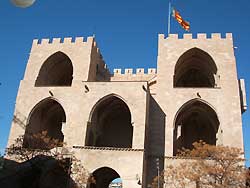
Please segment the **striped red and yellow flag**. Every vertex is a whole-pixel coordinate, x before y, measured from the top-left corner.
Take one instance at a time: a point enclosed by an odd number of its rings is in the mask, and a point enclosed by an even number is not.
[[[191,30],[190,29],[190,23],[184,20],[181,16],[179,12],[173,8],[172,9],[172,15],[182,27],[184,29],[187,31]]]

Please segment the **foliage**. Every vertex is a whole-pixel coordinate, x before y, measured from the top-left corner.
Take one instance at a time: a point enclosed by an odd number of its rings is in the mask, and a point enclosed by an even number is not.
[[[69,151],[66,147],[66,143],[62,143],[57,140],[52,138],[48,136],[47,131],[43,131],[37,134],[29,135],[28,139],[33,141],[28,144],[24,144],[27,137],[21,136],[16,139],[14,143],[10,147],[6,149],[6,153],[8,157],[14,159],[19,162],[28,161],[34,168],[38,167],[35,165],[42,165],[39,163],[32,163],[32,159],[38,156],[44,156],[51,157],[59,162],[58,163],[60,169],[62,169],[72,178],[71,181],[72,186],[70,187],[79,188],[86,187],[88,179],[90,175],[86,169],[85,169],[80,160],[77,159],[72,152]]]
[[[14,157],[14,159],[19,161],[20,162],[26,161],[31,159],[39,155],[58,157],[60,153],[59,153],[57,149],[51,149],[53,150],[45,149],[47,145],[51,146],[48,148],[57,148],[55,147],[59,144],[57,139],[52,139],[48,136],[47,131],[41,131],[43,132],[31,135],[30,135],[28,139],[33,140],[31,145],[24,147],[24,136],[19,136],[15,141],[10,147],[6,149],[6,153],[8,157],[9,156]]]
[[[200,141],[193,144],[194,148],[191,150],[187,149],[183,149],[178,156],[179,160],[175,160],[181,163],[173,165],[168,165],[160,177],[168,187],[183,188],[196,185],[197,188],[242,188],[246,186],[246,169],[244,165],[243,152],[238,148],[229,147],[225,146],[217,146],[209,145],[204,142]],[[155,179],[158,181],[158,178]]]
[[[247,172],[246,178],[247,176],[246,183],[246,187],[249,188],[250,186],[250,167],[248,167],[247,171],[246,174]]]
[[[75,185],[71,187],[74,188],[85,188],[87,185],[87,183],[95,183],[95,181],[94,177],[90,174],[88,172],[84,167],[81,162],[80,160],[79,160],[75,157],[73,157],[74,163],[72,165],[71,176],[75,183],[73,184]]]

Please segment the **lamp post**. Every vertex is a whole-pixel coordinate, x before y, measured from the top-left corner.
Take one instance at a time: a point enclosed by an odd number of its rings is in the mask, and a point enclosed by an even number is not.
[[[160,183],[159,179],[160,173],[159,162],[159,158],[156,158],[156,162],[157,172],[158,179],[157,177],[157,188],[160,188]]]

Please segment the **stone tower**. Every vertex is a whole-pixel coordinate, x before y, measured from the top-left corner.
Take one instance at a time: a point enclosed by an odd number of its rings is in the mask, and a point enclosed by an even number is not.
[[[166,164],[175,162],[178,148],[184,147],[191,148],[193,142],[201,139],[210,144],[216,145],[220,144],[243,148],[243,141],[241,115],[246,109],[244,79],[238,82],[232,37],[230,33],[223,38],[218,34],[214,34],[209,38],[204,34],[199,34],[194,39],[191,34],[186,34],[180,39],[178,35],[172,34],[167,38],[163,35],[159,35],[157,69],[149,68],[146,74],[142,68],[135,71],[126,68],[124,72],[119,69],[115,69],[113,74],[110,73],[105,63],[93,37],[88,37],[86,41],[81,38],[48,39],[34,40],[23,80],[21,81],[17,97],[14,118],[11,129],[8,145],[11,145],[18,136],[24,135],[24,147],[32,147],[32,141],[26,136],[46,130],[50,137],[64,141],[86,168],[96,178],[96,184],[89,187],[107,188],[111,181],[120,177],[124,188],[146,187],[157,174],[158,169],[162,170]]]

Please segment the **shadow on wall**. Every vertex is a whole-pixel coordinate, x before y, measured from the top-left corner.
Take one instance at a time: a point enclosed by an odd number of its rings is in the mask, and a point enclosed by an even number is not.
[[[162,172],[164,168],[165,145],[165,129],[166,115],[158,104],[152,96],[150,96],[149,115],[149,125],[147,134],[147,138],[145,142],[147,152],[146,157],[146,169],[148,176],[147,174],[148,179],[146,180],[146,184],[152,184],[152,180],[157,176],[158,172]]]
[[[133,132],[133,127],[131,123],[131,114],[129,109],[126,103],[122,100],[115,96],[111,95],[105,97],[98,102],[94,108],[91,118],[91,122],[88,123],[87,130],[85,145],[87,146],[102,147],[129,148],[132,148]]]
[[[177,155],[182,148],[193,149],[193,143],[202,140],[208,144],[212,145],[216,145],[217,138],[217,134],[219,129],[219,121],[216,112],[207,104],[203,101],[197,99],[193,99],[188,102],[181,107],[177,114],[175,122],[174,137],[173,139],[174,143],[173,152],[174,156]]]
[[[61,165],[62,163],[59,164],[58,160],[51,157],[45,156],[38,156],[28,161],[22,162],[24,163],[19,163],[6,159],[5,158],[4,167],[0,172],[0,187],[7,188],[7,187],[16,188],[65,188],[74,187],[74,181],[70,177],[68,173],[69,169],[69,161],[65,161],[66,165]]]
[[[40,70],[36,81],[35,84],[36,87],[47,86],[71,86],[73,77],[73,66],[71,61],[67,55],[62,52],[59,51],[50,56],[43,64]]]
[[[62,132],[62,127],[63,125],[66,121],[66,115],[64,110],[60,103],[55,100],[56,99],[50,98],[46,98],[39,102],[32,110],[30,114],[28,119],[29,119],[25,132],[24,139],[24,147],[26,148],[39,149],[51,149],[49,145],[38,145],[37,142],[37,138],[36,140],[34,136],[30,137],[30,135],[34,135],[42,132],[45,131],[47,132],[49,137],[57,140],[61,143],[63,143],[64,137],[63,133]],[[36,147],[39,146],[39,148]]]
[[[181,56],[178,60],[175,67],[174,82],[174,87],[204,87],[213,88],[217,86],[217,84],[215,78],[217,74],[217,68],[215,63],[212,57],[206,52],[198,48],[192,48],[181,55]]]

